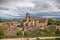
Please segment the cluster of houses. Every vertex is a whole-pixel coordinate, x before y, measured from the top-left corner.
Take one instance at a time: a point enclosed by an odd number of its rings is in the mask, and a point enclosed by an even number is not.
[[[32,18],[29,13],[26,13],[26,18],[22,20],[19,20],[15,22],[6,22],[0,23],[0,26],[5,28],[6,33],[4,34],[8,36],[13,36],[17,34],[18,31],[22,31],[29,32],[30,34],[30,30],[32,33],[35,29],[36,30],[38,31],[38,29],[42,29],[42,30],[46,27],[48,26],[48,18]],[[60,30],[60,25],[58,28],[57,25],[49,25],[52,30],[58,30],[56,29]],[[41,31],[39,31],[39,32],[40,32]]]

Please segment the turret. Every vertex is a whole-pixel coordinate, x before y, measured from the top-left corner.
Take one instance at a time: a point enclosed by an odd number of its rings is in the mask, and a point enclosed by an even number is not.
[[[30,14],[28,13],[26,13],[26,18],[27,22],[29,22],[31,17],[30,18]]]

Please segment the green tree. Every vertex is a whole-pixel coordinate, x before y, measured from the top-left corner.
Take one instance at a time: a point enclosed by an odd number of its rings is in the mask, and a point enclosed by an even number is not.
[[[48,21],[48,25],[55,25],[56,21],[57,20],[49,19]]]
[[[52,19],[49,19],[48,21],[48,25],[60,25],[60,21]]]
[[[60,21],[56,21],[55,25],[56,25],[60,26]]]

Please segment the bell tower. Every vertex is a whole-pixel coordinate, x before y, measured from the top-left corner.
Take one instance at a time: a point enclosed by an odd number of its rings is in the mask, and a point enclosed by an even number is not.
[[[26,18],[27,22],[29,22],[31,17],[30,18],[30,14],[28,13],[26,13]]]

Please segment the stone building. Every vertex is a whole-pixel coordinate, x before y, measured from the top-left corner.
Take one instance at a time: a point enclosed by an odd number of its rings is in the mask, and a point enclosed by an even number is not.
[[[48,19],[46,18],[32,18],[29,13],[26,13],[26,18],[22,20],[15,22],[11,21],[13,22],[8,22],[0,23],[0,26],[3,26],[5,28],[6,32],[6,34],[4,35],[11,36],[15,36],[17,33],[17,31],[22,31],[23,35],[25,31],[30,31],[28,32],[33,31],[38,29],[38,27],[43,27],[47,26],[48,22]],[[18,28],[18,26],[19,26],[19,27]]]
[[[32,18],[29,13],[26,13],[26,18],[22,20],[20,20],[21,24],[21,26],[26,27],[40,27],[47,26],[48,22],[48,19],[46,18]]]

